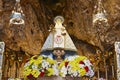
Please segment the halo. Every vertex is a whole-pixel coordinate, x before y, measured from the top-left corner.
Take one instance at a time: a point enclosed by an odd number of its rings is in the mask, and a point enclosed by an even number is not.
[[[54,22],[55,24],[57,20],[60,19],[62,24],[64,21],[64,20],[63,16],[57,16],[54,18]]]
[[[16,2],[20,2],[20,0],[16,0]]]

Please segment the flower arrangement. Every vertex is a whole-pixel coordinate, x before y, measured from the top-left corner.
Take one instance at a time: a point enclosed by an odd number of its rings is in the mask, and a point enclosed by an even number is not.
[[[84,56],[79,56],[75,55],[77,56],[72,56],[68,57],[58,65],[57,61],[52,59],[48,57],[39,56],[35,57],[37,56],[33,56],[25,65],[24,67],[24,71],[25,77],[26,75],[28,79],[29,77],[29,79],[34,77],[35,78],[46,76],[54,76],[54,75],[56,76],[61,75],[59,76],[66,77],[68,75],[70,75],[72,77],[81,77],[85,76],[92,77],[94,74],[93,70],[93,66],[91,62]]]
[[[78,77],[87,76],[92,77],[94,74],[93,69],[93,65],[91,63],[86,57],[82,56],[72,56],[67,58],[62,62],[60,63],[59,68],[60,72],[58,73],[63,77],[67,77],[65,76],[70,75],[72,77]]]
[[[58,69],[57,62],[56,61],[51,59],[47,57],[39,56],[34,56],[25,64],[24,69],[24,73],[26,77],[27,75],[27,78],[33,78],[34,76],[34,78],[46,76],[58,75],[59,73],[57,67]]]

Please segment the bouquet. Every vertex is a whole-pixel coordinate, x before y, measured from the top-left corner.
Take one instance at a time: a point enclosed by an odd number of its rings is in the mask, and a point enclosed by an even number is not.
[[[59,76],[59,75],[63,77],[65,77],[69,75],[72,77],[81,77],[85,76],[92,77],[94,75],[93,66],[91,62],[84,56],[79,56],[75,55],[77,56],[72,56],[68,57],[58,65],[57,61],[50,58],[49,57],[41,56],[37,57],[39,56],[34,56],[25,64],[24,69],[24,73],[26,77],[30,79],[31,78],[36,78],[46,76]]]
[[[91,63],[86,57],[82,56],[76,56],[78,55],[74,56],[71,56],[67,58],[62,62],[60,63],[59,68],[60,71],[59,72],[60,76],[65,77],[68,75],[70,75],[72,77],[80,77],[85,76],[92,77],[94,74],[93,69],[93,65]]]
[[[25,64],[24,69],[24,75],[28,77],[26,78],[32,78],[32,77],[36,78],[46,76],[58,75],[59,73],[57,68],[58,68],[57,62],[56,61],[51,59],[47,57],[39,56],[34,56]]]

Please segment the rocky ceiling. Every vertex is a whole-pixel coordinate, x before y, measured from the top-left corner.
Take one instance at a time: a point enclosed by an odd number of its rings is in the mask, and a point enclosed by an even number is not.
[[[114,49],[114,42],[116,41],[120,41],[120,4],[120,0],[103,0],[103,4],[108,14],[107,17],[109,21],[109,26],[95,27],[93,27],[92,22],[92,16],[94,8],[94,4],[95,5],[97,0],[21,0],[21,4],[23,11],[25,15],[25,25],[9,25],[9,19],[15,3],[15,0],[0,0],[0,40],[5,42],[6,44],[6,51],[21,51],[26,53],[27,54],[35,55],[40,53],[40,50],[48,34],[49,27],[54,25],[53,21],[54,17],[58,15],[62,15],[65,19],[65,21],[64,25],[73,40],[73,41],[78,49],[79,54],[83,55],[92,54],[90,53],[95,54],[97,49],[104,51],[112,49]]]

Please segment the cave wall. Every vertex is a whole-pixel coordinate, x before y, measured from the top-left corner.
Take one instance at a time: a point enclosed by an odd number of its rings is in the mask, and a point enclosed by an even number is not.
[[[107,16],[109,21],[110,26],[105,27],[101,27],[100,32],[104,32],[104,36],[99,36],[100,38],[97,37],[96,34],[97,27],[93,27],[92,22],[92,15],[96,1],[86,0],[85,1],[79,0],[54,0],[47,1],[45,0],[33,0],[35,1],[29,0],[30,1],[25,0],[21,0],[21,4],[23,11],[25,15],[25,25],[19,26],[13,25],[9,25],[9,21],[12,9],[13,9],[15,2],[14,0],[1,0],[1,8],[0,6],[1,13],[0,11],[2,20],[0,20],[1,24],[1,30],[0,39],[6,43],[6,48],[17,51],[21,50],[29,54],[39,54],[42,46],[49,32],[48,31],[50,26],[53,25],[54,25],[53,20],[53,19],[56,15],[60,15],[64,16],[65,20],[65,23],[64,23],[70,35],[75,37],[74,41],[75,43],[76,41],[75,40],[81,40],[91,45],[92,46],[96,46],[100,48],[101,50],[101,46],[107,50],[108,47],[110,47],[109,45],[113,46],[114,42],[120,40],[119,35],[120,37],[119,30],[120,32],[119,23],[119,8],[118,3],[119,5],[119,0],[103,0],[103,4],[108,14]],[[99,39],[101,39],[101,38],[104,39],[103,41],[99,42]],[[107,45],[103,45],[104,42]],[[79,49],[81,47],[77,47],[79,51]]]
[[[25,25],[9,25],[9,21],[12,9],[13,9],[15,2],[14,0],[4,0],[3,3],[4,3],[3,6],[4,10],[3,8],[2,23],[3,27],[2,28],[1,34],[0,37],[1,35],[1,40],[4,41],[5,41],[7,50],[11,50],[18,51],[22,50],[23,51],[27,54],[36,55],[34,54],[39,54],[40,52],[40,50],[42,46],[44,38],[46,34],[45,35],[45,30],[47,30],[49,25],[48,19],[49,21],[48,17],[45,16],[45,14],[49,14],[50,13],[46,13],[44,9],[45,9],[43,5],[44,4],[40,5],[39,1],[35,0],[37,1],[22,1],[21,4],[23,11],[25,15]],[[39,13],[42,12],[42,14]],[[47,34],[47,31],[46,32]]]

